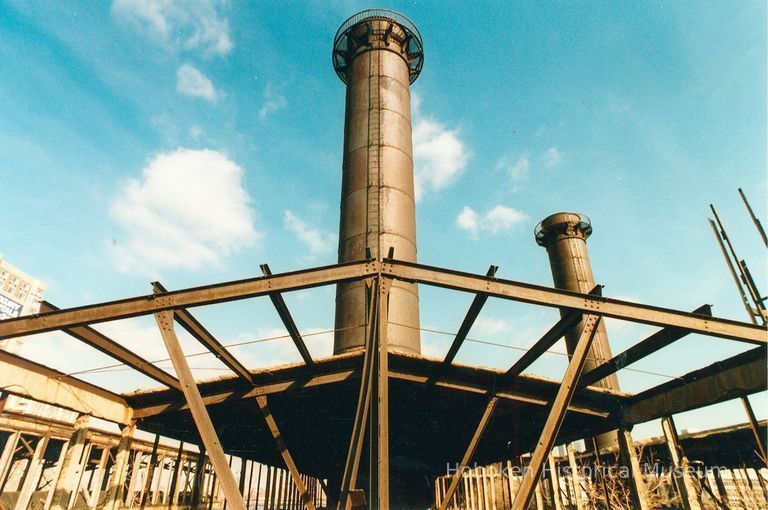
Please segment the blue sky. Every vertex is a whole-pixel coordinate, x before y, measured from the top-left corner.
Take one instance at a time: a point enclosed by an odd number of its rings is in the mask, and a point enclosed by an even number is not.
[[[4,225],[0,232],[0,250],[9,261],[50,284],[46,297],[60,307],[147,293],[154,278],[176,288],[257,275],[259,263],[268,262],[274,272],[335,262],[345,92],[329,61],[333,34],[346,17],[366,7],[387,7],[403,12],[417,24],[425,40],[425,70],[413,87],[416,176],[421,192],[417,207],[420,262],[480,273],[497,263],[500,277],[551,285],[546,253],[533,242],[533,225],[552,212],[571,209],[591,216],[595,232],[588,242],[594,270],[607,295],[688,310],[710,302],[716,315],[747,320],[706,220],[709,202],[717,205],[739,251],[766,292],[765,253],[737,195],[740,186],[766,221],[766,8],[764,2],[492,2],[484,4],[449,2],[260,2],[116,0],[110,3],[0,1],[0,156]],[[504,368],[557,319],[553,310],[491,300],[469,337],[506,344],[513,349],[469,343],[458,361]],[[284,334],[269,300],[250,300],[195,312],[225,344]],[[692,336],[632,367],[674,377],[746,349],[735,342]],[[333,288],[287,295],[288,302],[315,355],[330,353]],[[24,354],[69,372],[111,364],[109,359],[57,334],[30,338]],[[454,333],[472,297],[422,287],[422,327]],[[163,358],[162,345],[149,318],[100,326],[150,359]],[[299,359],[285,339],[237,347],[236,352],[253,368]],[[678,428],[702,428],[743,421],[741,406],[731,403],[680,416]],[[615,353],[646,336],[654,329],[611,320],[608,328]],[[83,376],[118,391],[153,386],[152,381],[119,371]],[[622,388],[635,392],[663,382],[669,377],[626,371],[621,376]],[[565,366],[564,356],[548,355],[532,368],[540,375],[558,378]],[[451,336],[424,332],[424,352],[438,356],[447,350]],[[213,359],[194,357],[200,377],[225,373]],[[759,415],[766,417],[766,395],[752,397]],[[187,353],[200,350],[185,338]]]

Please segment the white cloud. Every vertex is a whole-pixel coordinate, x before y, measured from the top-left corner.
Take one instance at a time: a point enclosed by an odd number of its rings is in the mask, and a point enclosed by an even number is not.
[[[292,232],[309,250],[311,255],[316,255],[331,252],[336,244],[336,239],[333,234],[321,232],[318,228],[309,225],[297,215],[293,212],[289,210],[285,210],[283,216],[285,228]]]
[[[479,316],[476,320],[473,326],[473,333],[476,333],[480,335],[495,335],[499,333],[505,332],[510,329],[510,324],[507,320],[490,317]]]
[[[511,230],[515,226],[527,220],[527,216],[521,212],[513,208],[501,205],[497,205],[486,213],[481,224],[483,229],[489,231],[493,234]]]
[[[218,0],[113,0],[112,13],[117,17],[125,20],[134,25],[154,40],[172,49],[199,50],[206,56],[227,54],[234,46],[230,33],[229,21],[219,10],[226,2]]]
[[[560,150],[555,147],[551,147],[545,152],[544,159],[544,167],[550,169],[555,168],[562,164],[564,156]]]
[[[217,93],[211,80],[195,67],[189,64],[184,64],[177,69],[177,90],[181,93],[190,96],[203,98],[209,101],[215,101]]]
[[[456,223],[457,227],[468,232],[471,239],[478,239],[481,231],[489,232],[494,235],[504,232],[510,231],[518,225],[527,221],[529,216],[513,208],[502,205],[496,205],[485,213],[481,215],[466,205],[456,219]]]
[[[259,111],[259,118],[263,121],[271,114],[287,106],[287,102],[284,96],[274,91],[271,86],[268,85],[265,89],[262,106]]]
[[[511,180],[515,182],[523,180],[528,177],[530,170],[530,162],[529,157],[527,154],[520,156],[513,164],[509,156],[502,156],[498,161],[495,168],[504,172],[509,176]]]
[[[481,219],[478,213],[468,206],[465,206],[456,219],[456,226],[469,232],[471,238],[476,239],[479,237],[480,223]]]
[[[412,94],[411,101],[413,116],[413,130],[412,134],[413,142],[415,195],[418,201],[427,192],[441,190],[455,181],[466,166],[469,158],[469,152],[464,143],[459,137],[458,129],[451,129],[434,119],[423,115],[421,111],[422,100],[418,94]]]
[[[218,263],[222,257],[259,240],[263,235],[254,229],[250,198],[242,185],[243,170],[223,154],[210,150],[179,149],[172,152],[157,155],[143,170],[141,178],[129,180],[111,206],[110,212],[125,233],[122,237],[116,237],[117,262],[121,270],[137,270],[154,276],[158,270],[169,268],[193,269],[203,264]]]

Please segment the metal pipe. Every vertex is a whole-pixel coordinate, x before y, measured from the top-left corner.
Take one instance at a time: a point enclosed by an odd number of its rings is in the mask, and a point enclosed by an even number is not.
[[[756,216],[753,211],[746,197],[741,188],[738,188],[738,191],[758,232],[767,248],[768,246],[768,237],[760,221]]]
[[[411,113],[410,108],[410,85],[420,72],[423,55],[421,38],[415,26],[405,17],[395,12],[377,9],[364,11],[353,16],[343,23],[335,38],[332,57],[335,70],[347,87],[339,242],[339,261],[355,261],[367,258],[382,259],[391,249],[399,260],[416,262],[416,238]],[[334,345],[334,354],[363,348],[365,341],[366,294],[364,281],[338,284],[336,302],[336,331]],[[392,288],[391,322],[388,326],[391,351],[420,354],[418,295],[416,284],[397,282]]]

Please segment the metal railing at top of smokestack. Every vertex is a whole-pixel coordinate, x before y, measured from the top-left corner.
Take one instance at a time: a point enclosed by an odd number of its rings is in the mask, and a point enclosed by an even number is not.
[[[591,221],[586,215],[579,213],[567,213],[578,217],[579,219],[577,225],[584,233],[587,238],[592,232]],[[546,236],[545,228],[543,225],[546,219],[537,224],[534,230],[535,241],[541,246],[543,245],[545,234]]]
[[[347,50],[347,36],[350,29],[364,20],[385,20],[393,22],[401,26],[405,32],[408,39],[408,52],[412,59],[410,66],[410,83],[414,82],[419,75],[423,66],[423,42],[422,37],[414,23],[405,16],[395,11],[384,9],[367,9],[351,16],[342,23],[334,38],[332,57],[333,66],[342,81],[346,83],[346,68],[343,56]]]

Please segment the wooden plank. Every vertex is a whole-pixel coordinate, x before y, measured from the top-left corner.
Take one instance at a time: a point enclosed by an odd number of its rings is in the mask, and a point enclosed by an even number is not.
[[[529,467],[524,473],[520,488],[513,502],[512,510],[523,510],[527,509],[533,497],[535,487],[540,477],[542,468],[547,456],[554,445],[558,433],[567,411],[567,407],[576,389],[577,383],[590,349],[600,320],[600,316],[586,315],[583,319],[583,328],[579,340],[569,363],[536,447],[532,455]]]
[[[199,392],[193,376],[180,345],[173,326],[174,317],[172,311],[165,311],[154,314],[173,365],[182,386],[182,390],[187,401],[196,426],[217,476],[221,481],[226,500],[233,510],[246,510],[245,503],[238,489],[237,482],[228,464],[217,435]]]

